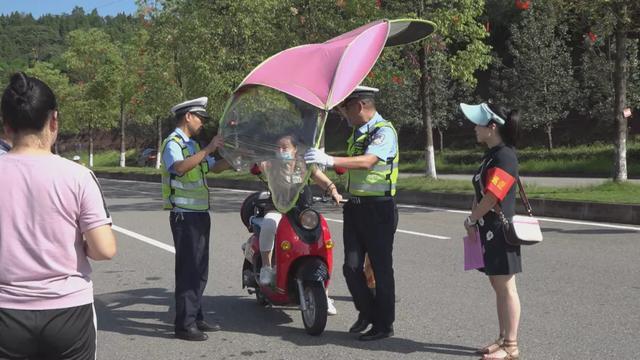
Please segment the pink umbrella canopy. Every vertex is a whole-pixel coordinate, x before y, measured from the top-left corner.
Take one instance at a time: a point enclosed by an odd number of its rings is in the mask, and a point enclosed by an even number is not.
[[[422,20],[380,20],[365,25],[320,44],[309,44],[285,50],[267,59],[255,69],[245,78],[236,91],[246,86],[261,85],[275,89],[295,97],[321,109],[328,110],[334,107],[346,98],[362,81],[373,67],[385,46],[396,46],[420,40],[432,33],[435,28],[433,23]]]

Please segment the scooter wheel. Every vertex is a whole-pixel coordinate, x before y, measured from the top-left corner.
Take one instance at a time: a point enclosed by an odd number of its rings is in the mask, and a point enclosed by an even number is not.
[[[301,310],[302,317],[306,332],[311,335],[319,335],[324,331],[327,320],[327,310],[328,306],[327,301],[327,296],[323,286],[318,282],[306,282],[303,286],[304,299],[300,299],[306,303],[306,310]]]

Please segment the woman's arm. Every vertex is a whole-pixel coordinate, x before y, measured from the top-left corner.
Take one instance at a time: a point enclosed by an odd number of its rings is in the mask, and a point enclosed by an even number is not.
[[[316,166],[311,167],[311,177],[314,181],[317,184],[324,190],[325,194],[330,194],[338,205],[342,199],[342,197],[339,193],[335,184],[321,171]]]
[[[84,233],[84,236],[86,240],[85,245],[85,250],[88,257],[94,260],[109,260],[115,256],[116,252],[116,240],[110,224],[106,224],[92,229]]]
[[[481,201],[475,205],[470,216],[470,220],[473,222],[477,221],[481,218],[492,209],[494,208],[498,201],[497,197],[491,192],[487,192],[483,197]],[[474,202],[475,204],[475,199]]]
[[[466,230],[469,237],[474,237],[477,229],[477,221],[481,218],[492,209],[494,208],[498,201],[498,199],[492,192],[487,192],[479,203],[476,204],[475,196],[471,214],[464,222],[464,226]]]

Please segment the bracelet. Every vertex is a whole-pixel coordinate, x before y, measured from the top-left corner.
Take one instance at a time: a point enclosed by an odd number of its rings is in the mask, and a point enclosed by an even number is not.
[[[332,181],[327,187],[325,190],[325,195],[329,195],[329,193],[331,189],[332,185],[335,188],[336,187],[334,183]]]
[[[476,221],[472,221],[470,216],[468,216],[465,220],[465,222],[467,225],[468,226],[476,225],[477,223],[477,219]]]

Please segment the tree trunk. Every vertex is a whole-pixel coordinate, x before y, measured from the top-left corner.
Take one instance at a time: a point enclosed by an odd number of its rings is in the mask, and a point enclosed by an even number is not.
[[[616,45],[616,52],[614,76],[615,84],[614,116],[617,124],[615,155],[616,154],[614,174],[614,181],[627,181],[627,175],[626,147],[627,135],[627,120],[623,114],[626,100],[627,80],[626,45],[626,33],[620,17],[616,27],[615,37]],[[625,11],[626,5],[623,5],[623,14]]]
[[[443,138],[444,134],[441,128],[438,128],[439,135],[440,153],[442,153],[444,149],[443,144]]]
[[[123,168],[126,167],[126,156],[125,133],[125,127],[124,104],[124,100],[120,100],[120,125],[121,129],[120,150],[120,159],[119,166]]]
[[[59,143],[57,140],[54,144],[54,152],[55,154],[59,154]]]
[[[90,125],[89,132],[89,167],[92,168],[93,168],[94,164],[93,159],[93,152],[94,148],[93,139],[93,129],[92,125]]]
[[[553,148],[552,131],[552,125],[550,124],[549,123],[546,127],[546,131],[548,139],[548,149],[550,152]]]
[[[160,168],[161,160],[161,155],[162,137],[162,130],[161,126],[162,124],[161,120],[159,116],[156,116],[157,134],[157,152],[155,168],[158,169]]]
[[[437,179],[435,160],[435,154],[433,142],[433,131],[432,129],[433,123],[431,111],[431,101],[428,83],[427,51],[426,44],[421,47],[419,53],[420,69],[421,73],[420,84],[420,93],[421,115],[426,138],[425,158],[426,164],[425,175],[430,178]]]

